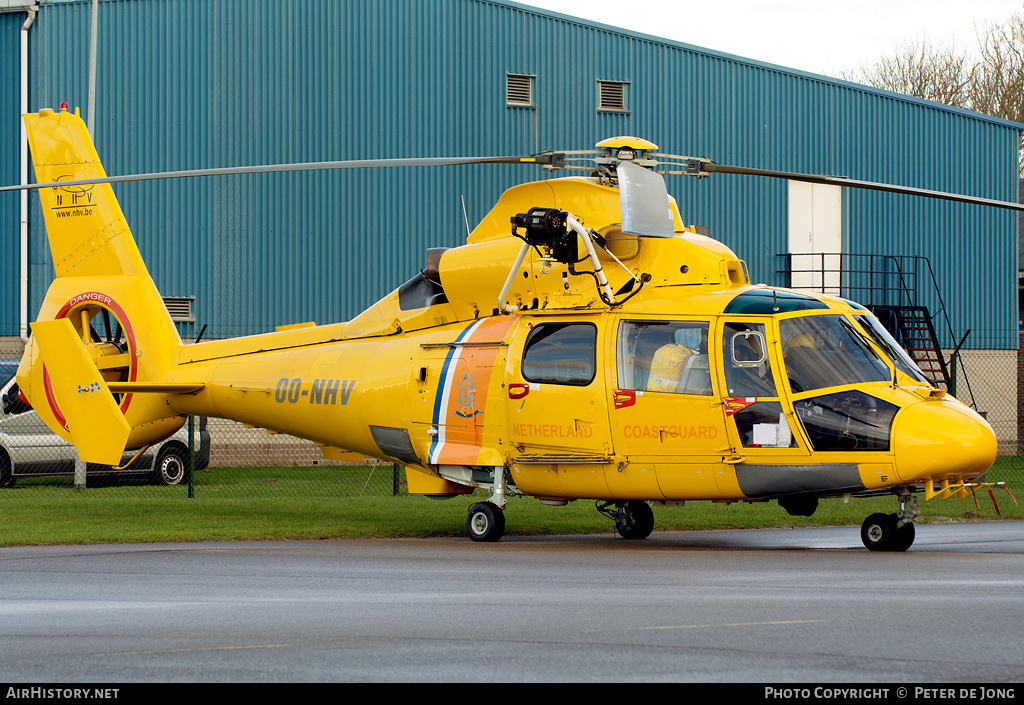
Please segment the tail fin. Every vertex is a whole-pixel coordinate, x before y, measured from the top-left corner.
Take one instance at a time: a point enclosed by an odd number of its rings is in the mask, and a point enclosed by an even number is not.
[[[104,395],[136,384],[159,381],[175,364],[176,348],[182,343],[147,269],[109,183],[38,189],[56,275],[39,310],[37,322],[67,319],[75,335],[69,338],[66,326],[53,337],[59,344],[43,350],[32,335],[18,371],[18,384],[38,414],[59,435],[80,448],[85,427],[94,430],[111,424],[90,418],[89,406],[60,400],[64,394],[54,392],[54,379],[83,374],[80,365],[84,354],[101,379]],[[106,176],[86,127],[76,112],[42,110],[24,117],[37,183],[58,183]],[[174,432],[184,420],[172,412],[160,395],[122,391],[111,398],[131,430],[126,442],[129,448],[144,445]],[[122,442],[112,427],[109,448],[92,456],[114,457],[112,447]],[[59,346],[73,343],[81,350],[63,355]]]
[[[94,277],[148,274],[109,183],[38,189],[57,279],[67,277]],[[37,183],[58,183],[106,176],[85,124],[77,114],[42,110],[37,114],[26,114],[24,117]]]

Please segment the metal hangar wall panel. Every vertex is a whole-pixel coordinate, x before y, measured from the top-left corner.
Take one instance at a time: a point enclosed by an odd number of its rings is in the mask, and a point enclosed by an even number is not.
[[[6,185],[19,183],[20,173],[20,32],[26,13],[0,13],[0,76],[0,182]],[[20,201],[17,193],[0,194],[0,335],[18,335],[20,324],[20,221]]]
[[[667,152],[711,157],[720,163],[830,174],[1015,200],[1018,125],[839,81],[497,0],[344,0],[101,0],[99,9],[95,142],[109,174],[254,164],[365,158],[523,154],[548,148],[580,150],[619,133],[643,136]],[[347,320],[423,268],[427,247],[460,245],[467,232],[462,207],[474,227],[506,187],[547,176],[535,168],[488,165],[218,177],[121,185],[115,190],[158,286],[165,296],[195,296],[195,324],[180,324],[186,338],[208,323],[207,338],[247,334],[280,324]],[[1016,348],[1016,218],[1007,211],[846,189],[847,251],[928,256],[955,324],[974,328],[973,347]],[[686,223],[704,225],[744,258],[757,282],[779,283],[777,255],[787,250],[787,188],[784,181],[717,175],[708,180],[668,177]],[[31,110],[67,103],[87,109],[90,0],[59,0],[43,4],[31,30]],[[33,316],[52,275],[37,199],[33,201],[29,310]],[[14,23],[0,15],[0,52],[25,14],[13,13]],[[0,73],[0,107],[14,88],[6,70]],[[0,171],[9,173],[7,143],[0,141]],[[6,334],[9,313],[0,312]]]

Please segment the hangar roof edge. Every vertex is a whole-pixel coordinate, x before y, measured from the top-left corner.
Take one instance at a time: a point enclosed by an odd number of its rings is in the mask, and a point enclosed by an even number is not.
[[[1024,123],[1018,123],[1010,120],[882,89],[841,79],[788,67],[670,39],[598,22],[532,6],[528,4],[511,0],[474,0],[482,3],[509,7],[533,14],[557,19],[579,25],[632,37],[642,41],[656,42],[690,51],[791,75],[899,100],[929,108],[941,110],[1020,131],[1024,131]]]

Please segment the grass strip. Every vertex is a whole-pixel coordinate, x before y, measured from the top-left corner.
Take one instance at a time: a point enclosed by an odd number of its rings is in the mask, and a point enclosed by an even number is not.
[[[122,480],[105,487],[76,490],[65,480],[20,480],[14,488],[0,489],[0,546],[64,544],[309,539],[344,538],[464,536],[467,507],[489,495],[484,491],[443,501],[408,495],[391,496],[391,470],[358,466],[311,467],[307,468],[213,468],[197,475],[195,498],[189,498],[184,487],[163,487]],[[823,499],[813,517],[791,517],[775,502],[738,503],[688,502],[685,507],[655,507],[656,530],[732,529],[825,526],[858,526],[872,512],[892,513],[898,508],[894,496],[850,500]],[[510,497],[506,511],[507,535],[613,533],[613,523],[596,511],[594,501],[579,500],[562,507],[544,506],[533,498]],[[955,522],[1003,519],[1024,519],[1024,508],[1012,502],[1005,490],[994,491],[999,512],[985,489],[976,498],[925,501],[919,494],[921,515],[916,523]],[[1009,483],[1015,495],[1023,494],[1019,480]],[[986,479],[997,480],[1003,472],[997,468]]]

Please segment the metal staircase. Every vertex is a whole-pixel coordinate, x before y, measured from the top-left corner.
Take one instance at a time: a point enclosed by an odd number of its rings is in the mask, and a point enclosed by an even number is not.
[[[910,355],[925,376],[938,388],[952,391],[949,370],[941,351],[928,309],[923,306],[906,306],[868,305],[869,308]]]
[[[860,303],[873,312],[896,340],[901,344],[936,387],[956,394],[958,383],[964,399],[969,397],[971,406],[976,406],[964,366],[959,365],[959,351],[970,331],[957,343],[930,263],[927,257],[845,253],[777,254],[777,274],[781,275],[784,286],[840,296]],[[919,287],[930,288],[931,299],[938,302],[940,308],[933,315],[926,306],[919,304]],[[948,360],[943,355],[935,326],[936,320],[940,323],[953,351]]]

